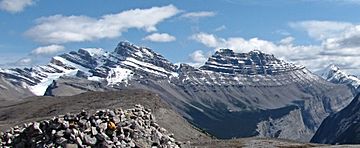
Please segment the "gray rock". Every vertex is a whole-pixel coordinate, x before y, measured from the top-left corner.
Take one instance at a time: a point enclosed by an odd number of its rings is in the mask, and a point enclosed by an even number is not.
[[[65,121],[61,124],[65,127],[63,128],[70,128],[70,125],[68,121]]]
[[[66,143],[65,148],[78,148],[78,145],[76,144],[67,144]]]
[[[130,141],[129,144],[130,147],[135,147],[136,146],[134,142],[132,141]]]
[[[79,125],[84,126],[86,126],[87,122],[87,120],[85,119],[80,119],[79,121]]]
[[[55,136],[59,138],[64,136],[65,131],[63,130],[59,131],[57,131]]]
[[[120,119],[118,116],[114,116],[111,118],[114,123],[116,124],[120,123],[121,120]]]
[[[42,133],[42,130],[40,128],[40,123],[36,122],[34,122],[32,126],[33,130],[40,134]]]
[[[105,131],[107,128],[107,123],[100,123],[99,128],[100,128],[100,132]]]
[[[98,133],[97,129],[95,128],[97,127],[91,127],[91,132],[93,136],[97,135]]]
[[[68,140],[63,137],[59,137],[61,138],[57,138],[56,141],[57,144],[61,145],[66,144],[64,143]]]
[[[76,137],[79,136],[79,132],[80,133],[77,129],[73,128],[72,131],[72,132]]]
[[[92,146],[93,146],[97,143],[97,139],[94,137],[89,136],[91,135],[86,135],[85,134],[84,139],[85,144]]]
[[[111,110],[110,112],[109,110],[109,116],[111,117],[115,117],[116,116],[115,112]]]
[[[83,143],[80,137],[77,137],[76,139],[76,143],[81,146],[83,145]]]

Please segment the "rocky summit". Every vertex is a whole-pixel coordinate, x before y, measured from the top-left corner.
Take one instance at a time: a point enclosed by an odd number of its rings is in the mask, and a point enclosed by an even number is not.
[[[85,111],[74,114],[68,113],[68,114],[55,117],[50,120],[46,120],[25,124],[22,126],[16,126],[5,132],[0,134],[0,147],[73,147],[155,147],[180,147],[180,143],[174,140],[174,136],[165,129],[159,126],[151,113],[151,109],[146,109],[140,105],[136,105],[134,108],[125,110],[120,109],[108,110],[99,110],[92,114]]]
[[[24,92],[28,95],[70,96],[89,91],[112,91],[126,88],[133,89],[145,89],[156,93],[173,108],[194,125],[219,138],[250,137],[256,136],[263,137],[285,138],[294,140],[309,141],[321,123],[323,119],[347,106],[353,97],[353,93],[346,86],[329,82],[300,65],[295,65],[281,60],[270,54],[255,50],[248,53],[236,53],[229,49],[223,49],[218,51],[211,56],[204,65],[199,68],[185,64],[175,65],[159,54],[147,47],[138,46],[128,42],[120,42],[112,52],[96,48],[86,48],[53,57],[50,63],[46,65],[22,69],[6,69],[0,70],[0,76],[4,82],[0,82],[7,89],[0,89],[0,92],[12,97],[2,98],[6,101],[13,101],[24,100],[17,95],[11,95],[20,92]]]
[[[291,71],[304,68],[278,59],[273,55],[266,54],[258,50],[254,50],[248,53],[236,53],[230,49],[221,49],[210,57],[204,66],[200,67],[200,69],[213,71],[231,74],[239,74],[258,75],[256,74],[263,75],[273,75]]]

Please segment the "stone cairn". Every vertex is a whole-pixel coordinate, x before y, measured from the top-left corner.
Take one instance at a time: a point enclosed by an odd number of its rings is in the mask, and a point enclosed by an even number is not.
[[[146,109],[140,105],[135,105],[135,108],[124,110],[120,109],[110,110],[100,110],[92,115],[85,111],[77,114],[68,114],[55,117],[50,120],[46,120],[25,124],[22,126],[16,126],[5,132],[0,134],[0,147],[53,147],[125,147],[162,147],[167,148],[180,147],[180,143],[174,140],[174,134],[169,134],[166,130],[158,125],[155,121],[150,109]]]

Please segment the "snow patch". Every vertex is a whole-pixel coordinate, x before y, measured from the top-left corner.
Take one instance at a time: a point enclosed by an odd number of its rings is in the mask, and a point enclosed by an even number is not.
[[[153,53],[152,53],[146,48],[141,48],[142,52],[143,52],[147,55],[151,57],[151,58],[154,57]]]
[[[88,52],[91,56],[100,56],[105,55],[105,53],[104,49],[100,48],[82,48],[82,50],[84,50]]]
[[[138,51],[134,53],[136,55],[142,58],[143,56],[142,52]]]
[[[324,69],[322,75],[321,73],[321,77],[327,80],[327,81],[334,82],[334,81],[345,84],[349,84],[356,89],[359,85],[360,87],[360,79],[355,76],[351,75],[348,74],[340,70],[340,68],[335,65],[331,64],[331,65]]]
[[[104,80],[105,79],[97,76],[93,76],[86,78],[91,81],[95,81],[99,82]]]
[[[123,68],[119,66],[115,67],[117,68],[112,68],[109,72],[109,73],[106,79],[108,83],[108,85],[113,85],[118,83],[125,82],[125,84],[127,84],[129,79],[133,76],[133,72],[131,70]]]
[[[48,76],[48,77],[41,80],[41,82],[36,85],[28,87],[31,92],[38,96],[43,96],[45,94],[46,90],[50,84],[52,84],[53,81],[58,79],[60,77],[65,75],[68,76],[72,76],[76,75],[76,74],[78,70],[74,69],[76,70],[70,70],[66,71],[63,73],[52,73],[42,72]]]

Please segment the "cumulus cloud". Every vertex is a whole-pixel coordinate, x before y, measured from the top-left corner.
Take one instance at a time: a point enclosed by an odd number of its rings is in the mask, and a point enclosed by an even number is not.
[[[346,48],[356,48],[360,47],[360,25],[353,25],[337,35],[336,36],[325,39],[323,44],[329,49]]]
[[[216,15],[216,13],[211,11],[201,11],[197,12],[192,12],[186,13],[180,16],[182,18],[192,19],[195,20],[206,17],[212,17]]]
[[[195,40],[209,47],[215,48],[220,46],[218,45],[224,44],[219,42],[223,42],[225,41],[221,41],[225,39],[221,39],[214,36],[216,35],[204,33],[197,33],[199,34],[195,34],[191,36],[191,39]]]
[[[6,11],[7,11],[11,13],[15,13],[23,11],[25,7],[30,6],[34,4],[33,0],[1,0],[0,3],[0,9]]]
[[[211,51],[207,52],[205,52],[202,50],[197,50],[193,52],[194,53],[189,54],[190,62],[188,62],[186,63],[192,66],[199,67],[203,65],[212,54],[212,52]]]
[[[196,33],[190,38],[210,48],[213,48],[217,50],[223,48],[228,48],[232,49],[236,52],[248,52],[255,49],[260,50],[264,52],[273,54],[279,58],[288,61],[298,64],[303,65],[312,70],[315,71],[321,70],[330,64],[337,64],[350,73],[356,74],[360,74],[359,70],[360,62],[355,62],[360,58],[359,49],[358,47],[354,48],[342,48],[338,47],[330,49],[326,47],[326,43],[322,43],[321,45],[295,45],[292,43],[294,39],[293,37],[287,37],[278,42],[273,42],[256,38],[247,39],[240,37],[236,37],[224,38],[218,37],[212,34],[204,33]]]
[[[47,46],[39,47],[33,50],[31,53],[35,55],[49,55],[57,53],[61,51],[65,50],[65,47],[60,45],[55,45],[56,44]]]
[[[203,51],[201,50],[196,50],[196,51],[190,54],[191,60],[195,62],[203,62],[207,60],[207,57],[205,56]]]
[[[290,23],[290,26],[296,28],[301,29],[307,32],[309,36],[315,39],[320,40],[323,48],[322,55],[358,55],[360,48],[360,25],[354,24],[347,22],[323,21],[303,21],[301,22]]]
[[[176,40],[176,37],[170,35],[166,33],[154,33],[150,35],[149,35],[142,39],[145,40],[146,40],[154,42],[171,42]]]
[[[125,11],[115,14],[111,14],[105,15],[99,18],[95,18],[86,16],[70,16],[56,15],[47,17],[43,17],[36,20],[36,25],[28,30],[25,34],[30,37],[39,42],[44,43],[57,44],[61,43],[74,42],[91,41],[99,39],[119,37],[124,32],[131,28],[142,29],[148,32],[157,31],[156,25],[161,22],[175,15],[181,11],[172,5],[167,5],[169,6],[155,7],[144,9],[134,9]]]

